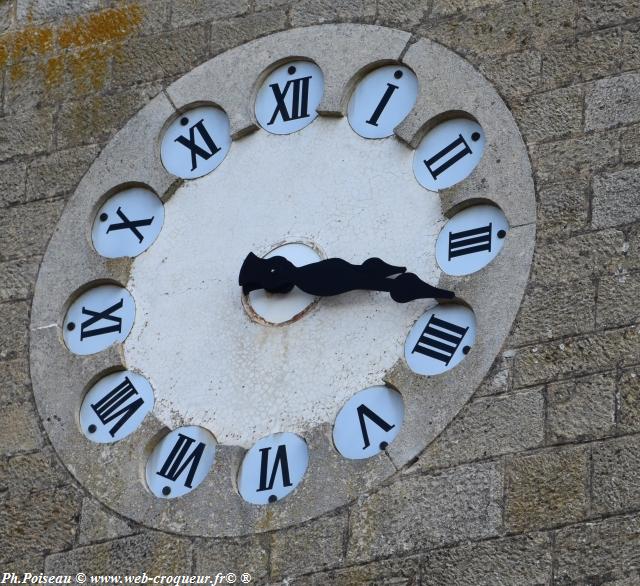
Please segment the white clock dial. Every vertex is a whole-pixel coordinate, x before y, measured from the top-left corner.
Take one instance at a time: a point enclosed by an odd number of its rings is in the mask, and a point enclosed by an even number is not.
[[[88,290],[80,295],[70,306],[66,314],[63,324],[63,335],[66,345],[73,353],[83,355],[93,354],[103,350],[115,343],[124,341],[131,330],[135,317],[135,303],[130,293],[124,288],[114,285],[101,285]]]
[[[80,409],[79,420],[81,429],[87,438],[96,443],[112,443],[125,438],[137,429],[146,415],[152,410],[154,403],[153,391],[148,381],[142,375],[129,371],[120,371],[106,376],[99,380],[86,394]]]

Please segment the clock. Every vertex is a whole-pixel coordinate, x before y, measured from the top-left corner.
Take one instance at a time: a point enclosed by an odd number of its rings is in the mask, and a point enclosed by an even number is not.
[[[149,527],[192,535],[225,536],[271,530],[299,523],[345,505],[410,465],[458,412],[489,371],[511,328],[527,281],[535,239],[535,198],[529,158],[512,115],[495,90],[471,65],[448,49],[424,39],[411,44],[409,32],[351,23],[296,29],[261,38],[218,56],[189,72],[152,100],[115,135],[87,172],[62,214],[40,268],[31,315],[31,373],[39,414],[58,454],[82,485],[110,508]]]

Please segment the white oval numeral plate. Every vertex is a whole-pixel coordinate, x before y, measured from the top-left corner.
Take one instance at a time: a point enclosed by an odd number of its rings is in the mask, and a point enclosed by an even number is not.
[[[203,106],[187,111],[176,118],[169,126],[163,135],[161,147],[161,155],[162,161],[167,171],[181,178],[190,179],[203,176],[214,170],[225,158],[231,145],[230,126],[228,117],[221,109],[211,106]]]
[[[92,240],[97,252],[106,258],[134,257],[146,250],[155,240],[161,231],[164,220],[164,207],[160,199],[151,190],[136,187],[121,191],[109,198],[99,210],[94,221],[92,231]]]
[[[241,495],[249,503],[262,505],[275,502],[282,499],[293,491],[301,481],[307,469],[309,457],[307,443],[299,436],[292,433],[278,433],[263,438],[254,444],[244,457],[238,477],[238,488]]]
[[[490,205],[476,205],[463,210],[450,219],[439,234],[436,244],[436,260],[445,273],[455,276],[467,275],[477,271],[490,263],[498,254],[502,248],[509,226],[505,216],[498,207]]]
[[[484,151],[485,139],[482,128],[478,123],[468,119],[459,118],[446,121],[436,126],[428,132],[419,145],[414,155],[413,166],[414,173],[419,183],[429,190],[436,191],[449,187],[465,179],[478,164]]]
[[[128,335],[133,325],[135,317],[135,303],[129,292],[124,288],[114,285],[102,285],[89,290],[79,296],[70,306],[65,317],[63,325],[63,337],[67,346],[73,353],[81,355],[89,355],[103,350],[115,343],[124,341]]]
[[[336,448],[345,458],[354,459],[363,459],[371,457],[381,452],[394,440],[401,428],[404,416],[404,405],[400,393],[385,386],[376,386],[362,390],[352,397],[342,408],[336,417],[333,433],[333,438]]]
[[[302,129],[312,122],[318,115],[316,110],[320,103],[323,93],[324,80],[322,72],[318,66],[312,63],[304,61],[297,61],[288,63],[274,70],[264,82],[256,97],[255,109],[256,119],[262,128],[273,134],[289,134]]]
[[[96,443],[112,443],[123,439],[135,431],[139,426],[148,412],[154,407],[154,395],[150,384],[142,375],[129,371],[121,371],[106,376],[101,379],[89,390],[84,399],[80,411],[79,417],[81,430],[87,438]]]
[[[471,349],[475,340],[476,328],[475,317],[472,310],[461,305],[451,304],[447,305],[437,305],[426,313],[415,323],[408,336],[405,343],[405,358],[412,371],[424,375],[436,375],[451,369],[461,362]]]
[[[403,66],[391,65],[379,68],[369,73],[358,85],[351,98],[348,108],[348,121],[355,132],[365,138],[384,138],[392,135],[395,127],[399,125],[409,113],[415,104],[418,91],[418,83],[415,74],[409,69]]]
[[[160,498],[174,498],[185,495],[193,490],[203,481],[210,470],[215,460],[216,442],[212,434],[200,426],[185,426],[172,431],[159,442],[154,449],[146,464],[146,479],[148,487],[154,495]]]

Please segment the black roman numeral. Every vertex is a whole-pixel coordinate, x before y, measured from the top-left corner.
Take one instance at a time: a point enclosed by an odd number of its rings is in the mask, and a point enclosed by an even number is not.
[[[92,316],[81,324],[81,341],[89,337],[115,332],[121,332],[122,318],[111,315],[123,307],[123,299],[112,306],[100,312],[88,309],[83,306],[82,310],[82,314]],[[114,322],[111,326],[97,327],[89,330],[88,328],[103,320]]]
[[[437,318],[433,314],[430,318],[412,352],[413,353],[417,352],[440,361],[447,365],[455,353],[469,328],[464,328],[450,322]]]
[[[206,161],[221,150],[215,143],[204,125],[204,118],[189,128],[189,138],[180,136],[174,140],[189,149],[191,153],[192,171],[197,168],[197,155]],[[196,129],[204,141],[209,150],[207,150],[196,144],[195,133]]]
[[[458,138],[437,153],[429,159],[423,161],[435,181],[438,177],[438,176],[465,156],[473,152],[461,134],[459,134]],[[435,168],[432,166],[442,159],[452,151],[463,145],[464,145],[462,149],[454,153]]]
[[[300,77],[302,78],[288,80],[285,85],[282,92],[278,83],[270,84],[276,101],[276,107],[270,120],[267,125],[273,124],[279,114],[284,122],[309,117],[308,108],[309,81],[312,76]],[[292,89],[292,104],[290,113],[285,101],[285,99],[290,89]]]
[[[117,432],[144,403],[144,400],[140,397],[128,403],[127,402],[138,393],[128,377],[125,377],[122,383],[118,385],[110,391],[101,399],[96,404],[92,403],[91,407],[104,426],[112,421],[117,420],[113,427],[108,432],[113,438]]]
[[[201,458],[206,447],[203,442],[198,442],[189,455],[189,450],[196,440],[179,433],[178,438],[173,448],[161,469],[157,474],[175,482],[189,465],[190,467],[184,483],[185,487],[192,488],[192,482]]]
[[[137,227],[148,226],[153,222],[154,217],[145,219],[132,221],[128,219],[126,215],[122,211],[120,206],[115,213],[123,220],[121,223],[115,223],[108,226],[107,233],[114,231],[125,229],[130,229],[140,242],[144,241],[144,237]]]
[[[448,260],[457,257],[483,251],[491,251],[491,237],[492,223],[489,223],[487,226],[449,234]]]
[[[380,116],[384,110],[390,99],[395,90],[399,89],[399,86],[387,82],[387,89],[381,99],[370,119],[365,122],[376,127]]]
[[[361,404],[357,409],[358,417],[363,438],[364,444],[363,449],[370,447],[370,442],[365,420],[364,418],[366,417],[386,432],[388,432],[396,426],[388,423],[378,415],[363,404]]]
[[[272,447],[260,448],[261,458],[260,483],[257,492],[273,489],[273,487],[278,469],[280,466],[283,487],[292,486],[290,479],[290,475],[287,456],[286,445],[279,445],[277,449],[268,483],[267,479],[269,464],[269,453]]]

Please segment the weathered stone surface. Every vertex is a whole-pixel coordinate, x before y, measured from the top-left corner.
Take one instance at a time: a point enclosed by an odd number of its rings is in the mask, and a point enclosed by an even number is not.
[[[613,434],[615,430],[616,388],[615,374],[598,374],[593,376],[549,385],[547,391],[547,438],[550,443],[557,443],[571,441],[582,441],[602,437]]]
[[[532,534],[526,536],[492,540],[450,548],[436,550],[425,554],[422,566],[422,583],[431,586],[454,585],[459,586],[502,585],[549,584],[552,568],[550,536],[543,534]]]
[[[544,408],[541,388],[502,396],[477,399],[467,404],[447,428],[425,451],[416,465],[417,469],[426,470],[453,466],[463,462],[489,458],[507,453],[516,452],[541,445],[544,438]]]
[[[11,496],[3,500],[0,510],[0,534],[12,537],[3,541],[3,545],[0,549],[0,562],[68,549],[74,544],[77,521],[80,509],[81,497],[77,489],[67,487],[59,489],[40,491],[35,494]]]
[[[207,27],[201,23],[187,28],[142,38],[133,38],[126,42],[114,58],[112,69],[112,84],[117,87],[126,88],[145,81],[154,81],[168,78],[188,71],[204,59],[207,43]],[[120,126],[131,117],[131,113],[121,121]],[[160,88],[156,86],[156,91],[147,95],[155,95]]]
[[[25,302],[13,302],[15,303],[0,304],[0,359],[12,359],[25,354],[27,345],[29,316],[29,305]]]
[[[28,361],[26,356],[22,356],[13,360],[6,360],[0,361],[0,406],[6,405],[19,402],[30,401],[33,395],[29,387],[30,383],[30,378]]]
[[[376,9],[375,4],[366,0],[300,0],[290,9],[290,21],[292,26],[297,27],[330,22],[346,22],[350,21],[369,22],[375,17]]]
[[[640,191],[640,169],[627,169],[620,171],[595,176],[593,182],[593,202],[592,223],[595,228],[611,227],[636,221],[640,219],[640,199],[637,195]]]
[[[378,0],[377,5],[377,13],[376,24],[380,24],[384,26],[397,27],[408,30],[420,23],[428,12],[429,2],[425,0]]]
[[[626,265],[625,252],[625,238],[623,232],[613,229],[609,229],[574,236],[566,238],[545,240],[539,239],[534,256],[531,278],[535,283],[553,284],[561,281],[568,282],[578,282],[602,272],[613,272],[621,269]]]
[[[639,370],[636,368],[623,371],[618,384],[619,398],[620,403],[619,410],[619,421],[618,423],[620,431],[624,433],[640,431],[640,381]]]
[[[619,24],[636,17],[640,16],[640,7],[637,3],[624,0],[582,0],[577,4],[578,14],[577,26],[579,30],[590,30],[612,26]]]
[[[548,143],[534,145],[530,150],[535,174],[540,185],[556,183],[559,179],[566,180],[570,178],[589,178],[593,173],[612,165],[619,161],[619,133],[614,131],[590,134],[583,137]]]
[[[592,331],[595,323],[596,289],[595,283],[592,278],[588,277],[575,281],[564,281],[554,284],[531,285],[525,294],[510,340],[510,345],[521,345],[547,339],[552,339]]]
[[[432,15],[436,17],[441,16],[452,15],[458,13],[465,13],[470,12],[479,8],[488,7],[494,5],[503,4],[505,0],[434,0],[432,11]]]
[[[284,29],[286,24],[287,16],[284,10],[272,10],[235,18],[230,20],[211,23],[209,51],[211,55],[216,55],[228,49],[264,35]]]
[[[617,365],[629,366],[640,361],[640,335],[637,327],[631,327],[596,333],[585,336],[524,348],[516,353],[514,365],[514,387],[528,386],[566,377],[592,373],[602,370],[609,370]]]
[[[53,228],[58,220],[64,206],[64,199],[50,199],[16,206],[9,208],[0,215],[0,260],[21,259],[43,254]]]
[[[63,17],[85,13],[99,8],[101,3],[100,0],[16,0],[16,11],[18,23],[23,24],[38,22]]]
[[[269,557],[268,536],[252,536],[247,538],[233,539],[197,539],[194,543],[194,573],[214,575],[220,572],[233,572],[239,575],[245,572],[250,573],[254,581],[263,579],[268,575]]]
[[[589,86],[586,93],[585,130],[602,130],[620,125],[634,123],[640,121],[640,73],[629,73],[616,77],[600,80]]]
[[[488,374],[476,390],[475,397],[487,396],[504,393],[510,390],[512,362],[512,358],[510,353],[505,353],[497,357]]]
[[[538,142],[558,139],[576,134],[582,130],[583,104],[584,97],[583,90],[579,85],[530,96],[514,106],[514,115],[517,120],[526,142]]]
[[[140,575],[143,571],[151,576],[162,575],[191,574],[191,545],[189,540],[161,533],[144,533],[139,535],[115,540],[102,544],[78,548],[67,552],[50,555],[45,559],[45,572],[52,574],[73,574],[80,571],[90,574],[111,574],[116,568],[118,573]]]
[[[76,148],[64,151],[58,151],[52,154],[35,160],[29,164],[27,171],[26,200],[37,200],[64,194],[69,192],[76,188],[79,181],[100,151],[96,145]]]
[[[0,34],[3,33],[13,26],[14,22],[14,7],[12,2],[7,1],[0,4]]]
[[[596,327],[613,327],[636,323],[640,320],[640,275],[636,272],[623,272],[618,274],[602,276],[599,281]]]
[[[607,440],[592,447],[593,470],[592,485],[594,510],[601,514],[628,511],[640,508],[640,436],[636,435],[615,439]]]
[[[31,296],[39,264],[38,259],[18,259],[5,262],[0,262],[0,273],[2,277],[0,284],[0,302],[19,300],[25,299]]]
[[[620,59],[622,71],[637,71],[640,66],[640,23],[636,20],[625,26],[622,30],[622,45]]]
[[[38,416],[32,402],[22,402],[8,405],[4,407],[0,412],[0,454],[5,454],[10,455],[15,453],[37,449],[41,447],[43,443],[43,439],[38,424]]]
[[[38,110],[17,115],[0,118],[0,161],[19,155],[28,155],[45,152],[51,148],[53,133],[53,112],[46,110]]]
[[[64,468],[55,454],[50,448],[46,448],[41,451],[27,454],[22,454],[0,460],[0,493],[7,489],[9,496],[28,495],[35,495],[40,492],[48,492],[72,483],[72,479],[70,475]]]
[[[620,31],[616,29],[610,29],[585,36],[578,36],[573,43],[552,45],[543,52],[542,71],[543,84],[547,87],[554,87],[587,81],[616,73],[619,69],[619,57],[622,44],[622,37]]]
[[[589,221],[589,194],[590,186],[587,180],[572,180],[546,186],[538,190],[538,232],[541,237],[554,236],[567,236],[576,231],[584,230]]]
[[[380,556],[389,556],[439,546],[462,539],[475,539],[497,535],[501,522],[502,474],[496,462],[461,466],[433,475],[415,475],[407,476],[356,504],[353,508],[350,517],[350,536],[348,550],[348,560],[365,560]]]
[[[26,173],[26,164],[19,162],[7,163],[0,165],[0,176],[2,179],[0,182],[0,207],[5,207],[12,204],[23,202],[25,195]]]
[[[625,163],[640,163],[640,124],[638,124],[622,130],[620,137],[620,147],[622,162]]]
[[[131,535],[134,531],[130,524],[126,521],[107,510],[99,503],[93,499],[86,497],[83,501],[79,527],[78,544],[85,545],[99,541],[103,541]]]
[[[540,53],[534,50],[529,50],[498,57],[494,57],[481,61],[480,70],[496,87],[501,94],[508,99],[529,94],[537,89],[540,83],[542,61]]]
[[[329,583],[333,586],[374,586],[383,584],[397,586],[417,586],[421,583],[419,578],[420,574],[419,558],[414,557],[392,559],[344,568],[339,570],[319,573],[285,583],[295,586],[325,586]]]
[[[249,0],[179,0],[173,2],[171,21],[172,28],[184,27],[201,23],[208,20],[222,20],[248,12],[249,4]]]
[[[17,574],[23,574],[27,572],[32,574],[41,573],[44,571],[44,555],[40,555],[27,558],[19,559],[8,562],[6,562],[3,566],[4,571],[10,572],[14,572]]]
[[[161,89],[160,85],[149,84],[140,86],[132,90],[101,96],[96,96],[89,99],[63,103],[58,119],[57,130],[58,146],[64,149],[79,145],[99,143],[106,140],[118,130]],[[131,71],[135,70],[135,65],[130,65]]]
[[[587,489],[588,463],[587,449],[571,447],[528,455],[514,457],[507,462],[505,473],[505,524],[509,531],[521,532],[550,527],[582,519],[585,515],[588,503]]]
[[[554,583],[563,585],[570,584],[612,584],[616,577],[621,577],[640,568],[640,515],[631,515],[595,522],[591,522],[561,529],[556,532],[555,545]]]
[[[301,526],[274,533],[272,538],[270,560],[272,577],[289,577],[328,569],[340,566],[344,560],[346,539],[348,530],[348,517],[346,511],[336,516],[325,516]]]

